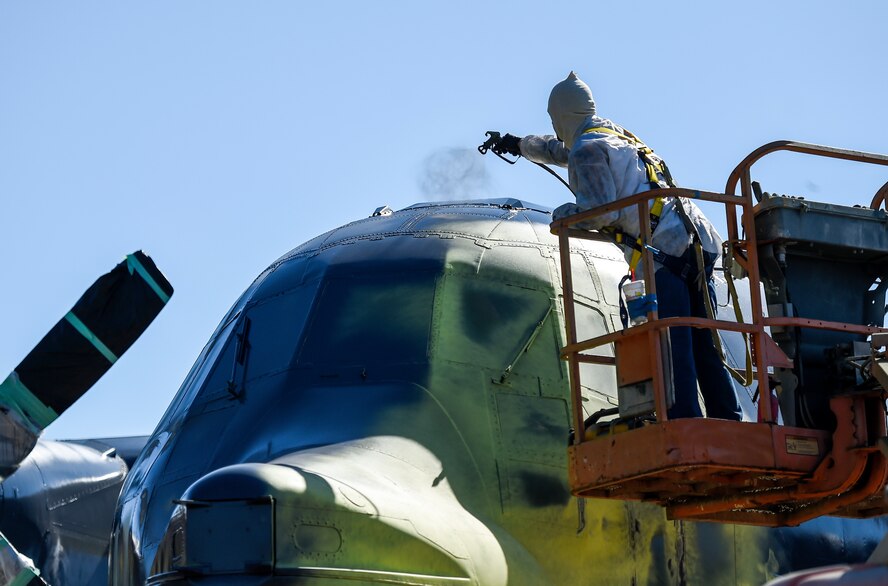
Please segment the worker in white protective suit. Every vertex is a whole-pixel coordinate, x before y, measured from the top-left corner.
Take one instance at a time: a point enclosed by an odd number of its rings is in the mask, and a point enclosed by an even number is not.
[[[565,203],[554,210],[553,219],[558,219],[654,188],[668,187],[671,179],[663,161],[633,135],[609,120],[598,117],[592,92],[572,71],[567,79],[557,84],[550,93],[548,109],[556,135],[517,137],[506,134],[498,146],[505,152],[525,157],[534,162],[567,167],[570,187],[576,198],[576,203]],[[716,308],[712,273],[721,245],[721,239],[712,225],[692,202],[681,197],[684,219],[677,198],[665,196],[652,206],[652,214],[659,211],[659,220],[652,220],[652,247],[659,251],[655,256],[655,274],[659,317],[687,316],[706,317],[705,299],[699,283],[706,282],[706,292]],[[669,413],[670,418],[703,416],[696,393],[698,378],[708,417],[739,420],[741,411],[730,377],[708,329],[670,328],[675,402]],[[633,270],[640,259],[639,220],[635,205],[588,220],[579,227],[610,233],[621,245]],[[695,230],[703,249],[705,280],[698,279],[699,269],[692,241]]]

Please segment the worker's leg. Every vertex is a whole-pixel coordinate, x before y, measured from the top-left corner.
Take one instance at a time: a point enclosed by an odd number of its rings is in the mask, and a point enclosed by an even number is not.
[[[708,417],[735,420],[741,420],[741,409],[730,376],[714,343],[711,330],[695,328],[692,333],[694,358],[701,389]],[[699,290],[693,290],[691,294],[692,315],[699,317],[707,317],[705,302]],[[715,290],[710,268],[707,272],[709,277],[707,281],[707,293],[711,298],[713,310],[716,306]]]
[[[672,359],[673,380],[675,392],[675,403],[668,411],[669,418],[701,417],[702,413],[697,396],[697,379],[692,346],[691,327],[675,327],[670,329],[670,336]],[[690,315],[690,305],[689,292],[686,283],[666,268],[660,268],[655,274],[658,305],[658,317],[663,318]]]

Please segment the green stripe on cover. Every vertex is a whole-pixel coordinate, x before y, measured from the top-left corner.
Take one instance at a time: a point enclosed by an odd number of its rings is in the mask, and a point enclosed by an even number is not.
[[[125,256],[130,274],[132,274],[134,269],[139,274],[158,296],[165,305],[168,302],[170,298],[161,288],[158,284],[145,268],[133,254]]]
[[[60,416],[52,408],[46,405],[21,382],[17,373],[13,371],[0,385],[0,401],[13,408],[20,414],[42,430]]]
[[[64,318],[80,333],[113,365],[119,359],[111,351],[78,317],[69,311]]]

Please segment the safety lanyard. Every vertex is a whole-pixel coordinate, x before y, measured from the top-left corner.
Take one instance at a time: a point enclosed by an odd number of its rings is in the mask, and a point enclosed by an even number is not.
[[[629,262],[630,270],[634,272],[642,257],[642,253],[645,245],[641,236],[634,238],[628,235],[617,227],[605,227],[600,230],[609,234],[614,238],[616,244],[621,244],[631,248],[633,252]],[[665,203],[665,198],[661,196],[657,196],[650,210],[650,220],[651,234],[653,234],[659,223]]]

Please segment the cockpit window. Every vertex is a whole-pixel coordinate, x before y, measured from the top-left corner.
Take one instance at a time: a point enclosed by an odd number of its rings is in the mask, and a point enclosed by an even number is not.
[[[207,386],[208,379],[214,371],[218,369],[221,354],[230,346],[229,341],[237,319],[228,319],[227,323],[219,326],[211,339],[203,350],[182,384],[174,399],[159,423],[158,429],[168,427],[173,418],[180,417],[183,409],[192,404],[198,392]]]
[[[194,382],[201,387],[195,403],[209,402],[222,398],[227,399],[236,398],[245,388],[251,380],[286,370],[291,367],[317,288],[317,281],[247,306],[237,317],[223,328],[226,337],[223,347],[221,339],[212,357],[206,361],[203,376]]]
[[[514,363],[513,372],[525,371],[542,377],[561,378],[558,357],[558,327],[552,301],[545,292],[497,280],[452,275],[447,276],[443,289],[435,303],[439,306],[435,314],[443,317],[435,329],[435,354],[441,359],[500,370],[504,370]]]
[[[435,287],[435,276],[431,273],[383,273],[369,276],[350,276],[341,279],[334,277],[328,279],[316,305],[298,361],[300,365],[335,364],[340,365],[362,365],[370,363],[417,363],[426,361]]]
[[[299,341],[302,337],[311,308],[318,289],[318,283],[314,281],[299,288],[263,301],[247,309],[246,316],[250,322],[247,342],[249,346],[245,357],[246,379],[250,380],[290,368],[296,356]]]

